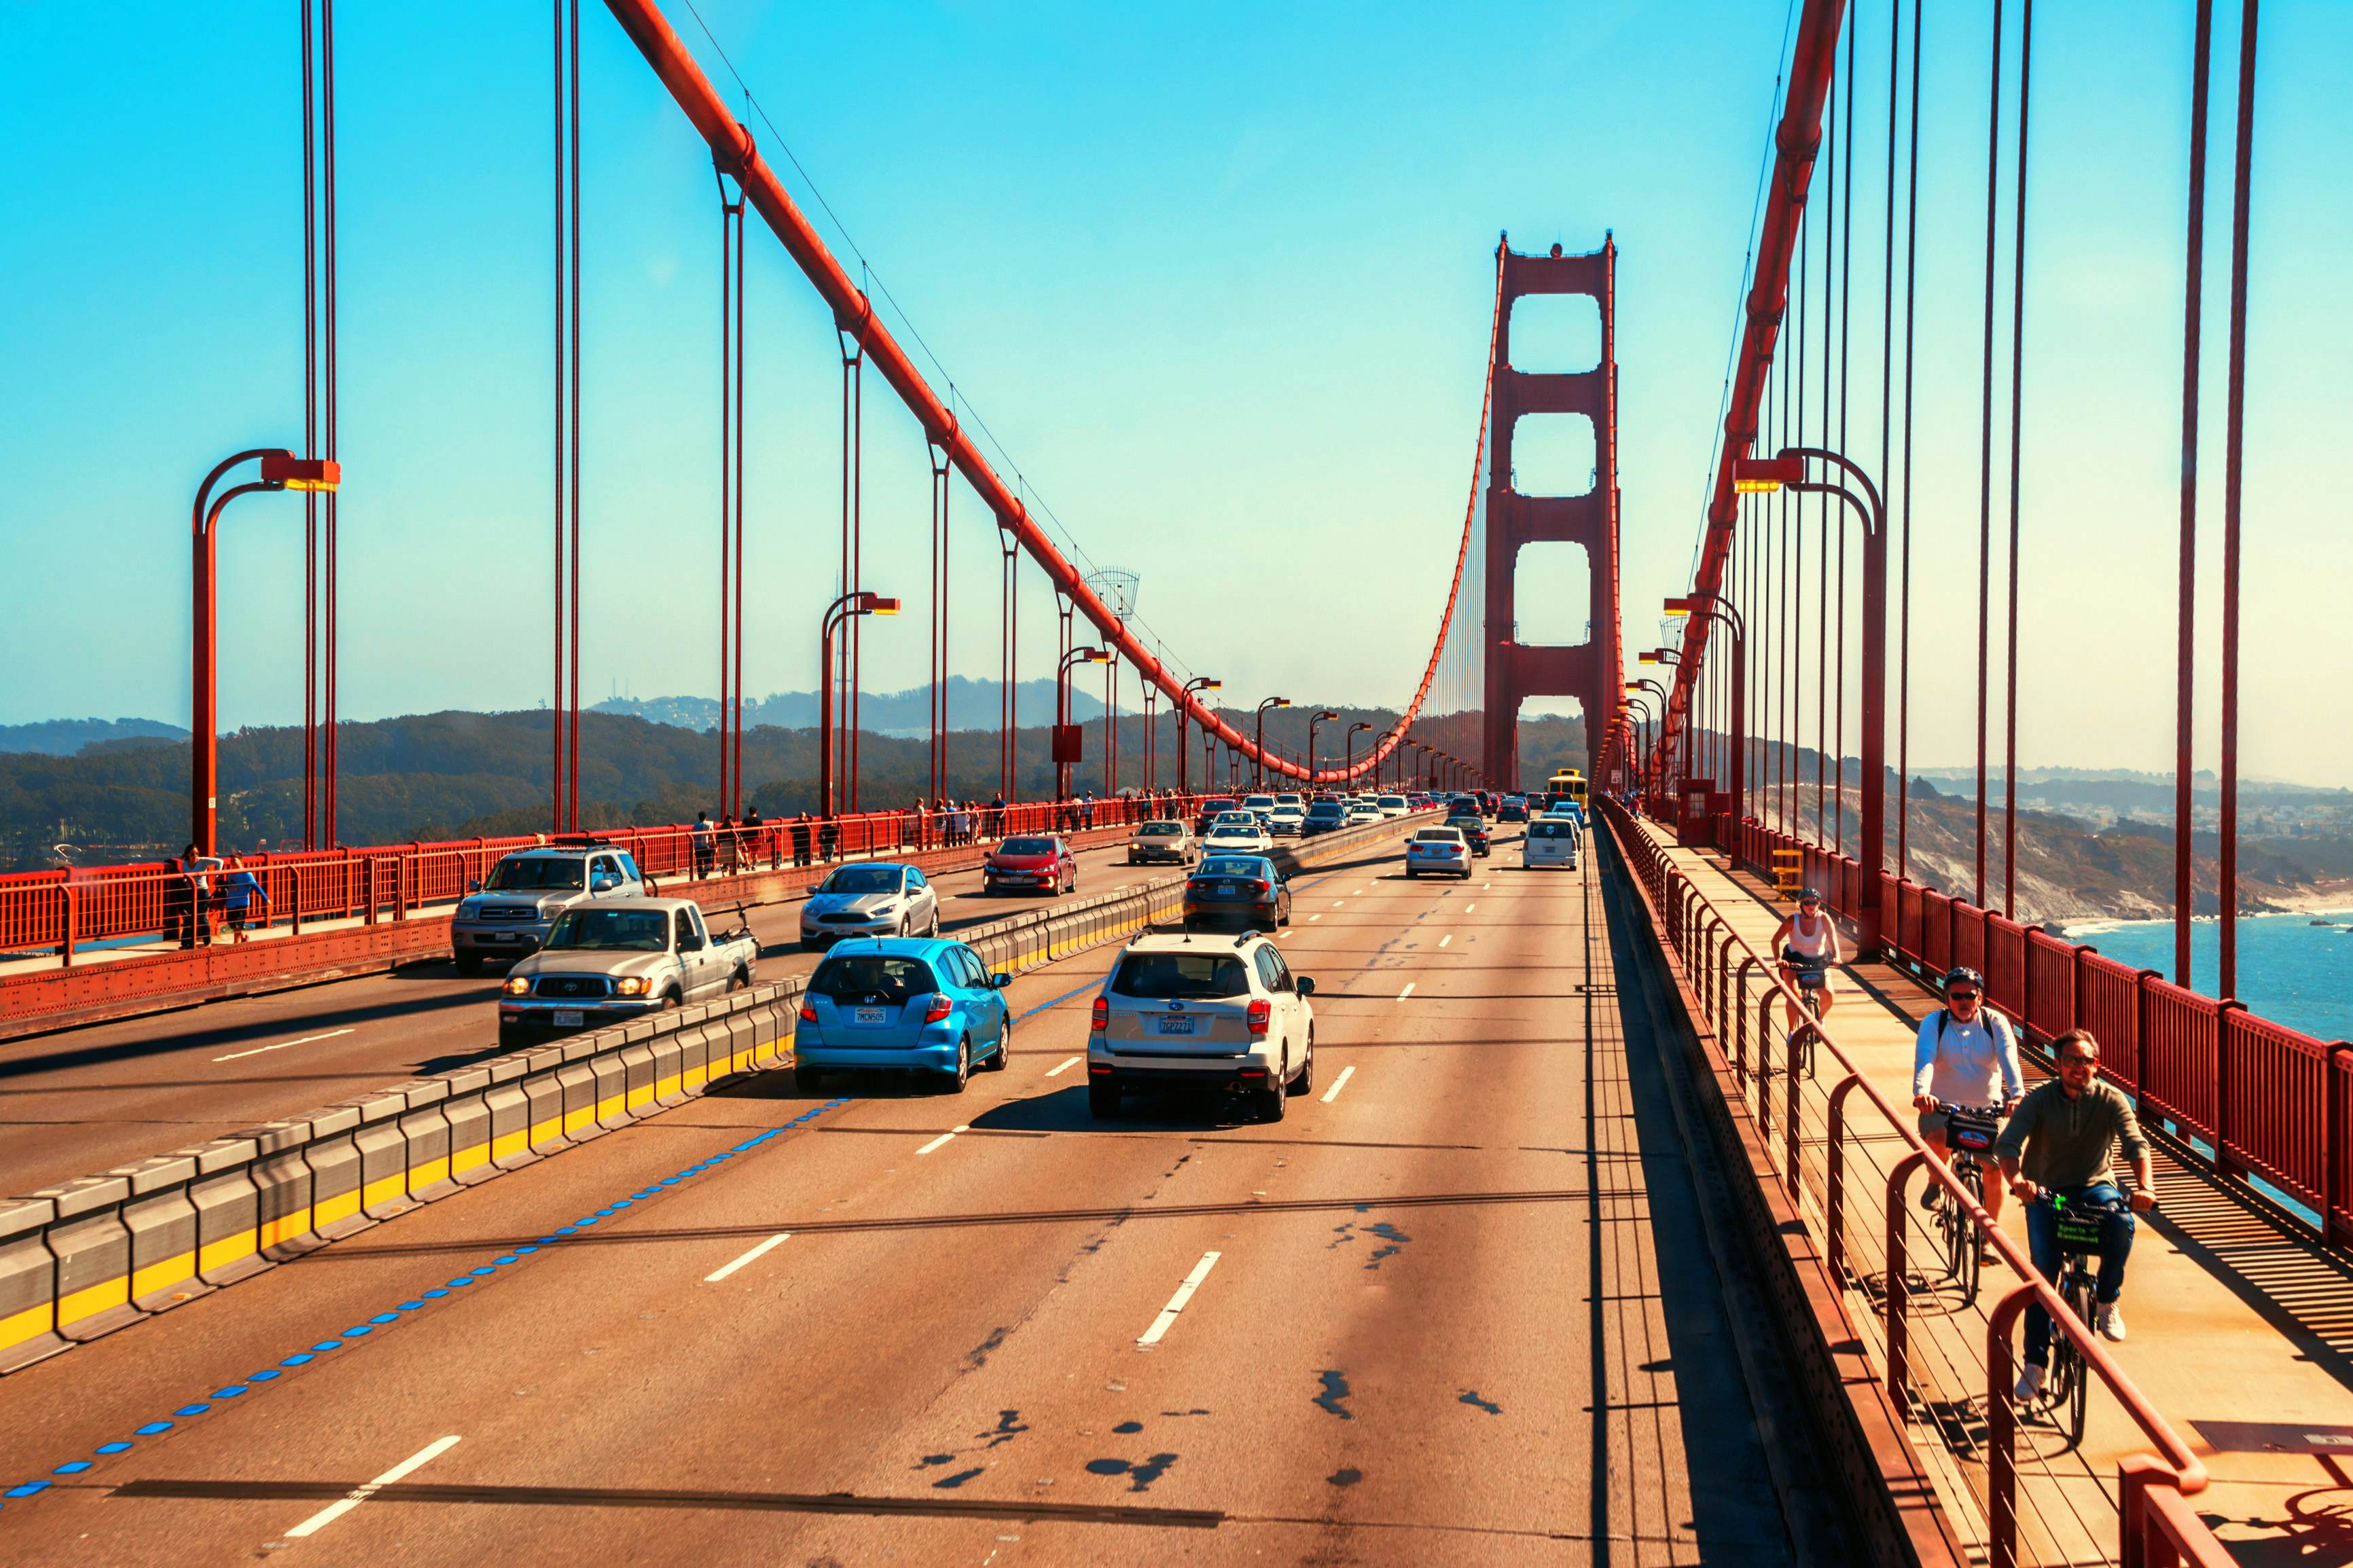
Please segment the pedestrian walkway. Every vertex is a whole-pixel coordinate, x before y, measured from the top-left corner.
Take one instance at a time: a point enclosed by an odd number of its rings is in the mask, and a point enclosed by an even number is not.
[[[2158,1142],[2156,1160],[2160,1211],[2142,1217],[2123,1299],[2130,1340],[2109,1348],[2117,1363],[2207,1465],[2212,1484],[2191,1501],[2241,1563],[2353,1563],[2353,1260],[2330,1253]],[[1984,1542],[1985,1311],[2005,1287],[1993,1265],[1974,1305],[1935,1278],[1942,1261],[1915,1205],[1918,1179],[1909,1187],[1914,1443],[1939,1482],[1965,1540]],[[2095,1384],[2082,1448],[2047,1425],[2024,1427],[2020,1446],[2022,1561],[2102,1561],[2114,1552],[2118,1462],[2150,1447],[2119,1405]],[[1917,1024],[1939,1003],[1906,973],[1881,963],[1848,965],[1829,1027],[1843,1051],[1888,1100],[1908,1107]],[[1723,854],[1672,847],[1672,838],[1647,822],[1642,826],[1760,955],[1787,910],[1762,879],[1729,868]],[[1876,1142],[1864,1163],[1883,1169],[1901,1148],[1852,1097],[1846,1158]],[[1852,1185],[1847,1235],[1884,1234],[1884,1184],[1871,1180]],[[1858,1325],[1883,1322],[1883,1279],[1850,1279],[1847,1310]],[[1809,1172],[1821,1170],[1826,1122],[1803,1116]],[[2012,1202],[2002,1227],[2024,1252],[2023,1217]],[[1835,1067],[1828,1059],[1810,1092],[1826,1097]],[[2030,1086],[2045,1075],[2030,1063]]]

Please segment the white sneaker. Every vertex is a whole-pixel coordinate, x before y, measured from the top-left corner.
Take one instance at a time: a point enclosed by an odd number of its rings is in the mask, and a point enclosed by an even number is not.
[[[2028,1363],[2015,1387],[2015,1399],[2021,1404],[2031,1401],[2040,1394],[2047,1376],[2047,1368],[2042,1365]]]
[[[2105,1338],[2115,1342],[2124,1342],[2127,1337],[2126,1325],[2118,1303],[2111,1302],[2099,1305],[2095,1316],[2097,1331]]]

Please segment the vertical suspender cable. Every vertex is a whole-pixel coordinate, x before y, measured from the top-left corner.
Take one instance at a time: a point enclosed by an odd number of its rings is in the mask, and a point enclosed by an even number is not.
[[[862,593],[862,389],[866,321],[863,315],[853,329],[836,320],[843,366],[842,500],[840,593]],[[851,616],[837,647],[835,667],[821,673],[821,679],[835,683],[839,697],[834,707],[837,718],[834,732],[819,737],[819,743],[833,750],[837,775],[848,781],[844,809],[853,815],[860,813],[860,696],[862,684],[860,654],[864,616]]]
[[[311,0],[301,0],[301,58],[303,229],[304,397],[304,454],[318,457],[318,318],[317,173]],[[303,847],[318,848],[318,675],[319,510],[317,492],[305,492],[303,647],[304,652]]]
[[[580,92],[579,66],[580,35],[577,0],[571,0],[568,48],[569,319],[569,578],[568,700],[565,816],[567,829],[577,833],[580,826],[578,773],[580,714],[582,329]]]
[[[2198,0],[2196,10],[2188,190],[2178,584],[2178,639],[2174,922],[2174,982],[2186,988],[2191,985],[2190,923],[2193,912],[2193,783],[2191,749],[2194,731],[2194,645],[2200,352],[2202,305],[2207,127],[2212,25],[2212,0]]]
[[[1993,0],[1985,243],[1981,418],[1981,472],[1976,748],[1976,823],[1973,891],[1970,901],[1981,909],[1987,907],[1988,765],[1991,518],[1992,501],[1993,377],[1995,347],[1997,224],[2003,0]]]
[[[730,616],[733,556],[730,541],[733,468],[734,388],[733,384],[734,256],[732,241],[737,209],[726,198],[724,174],[713,169],[719,186],[722,211],[719,376],[720,396],[718,631],[719,700],[718,722],[714,727],[718,743],[718,800],[723,816],[726,813],[730,782],[729,712],[732,625]]]
[[[2243,0],[2238,90],[2232,248],[2231,308],[2225,448],[2222,618],[2221,658],[2221,755],[2218,894],[2220,923],[2218,995],[2228,999],[2237,994],[2237,931],[2239,671],[2242,510],[2252,162],[2259,0]]]
[[[2020,507],[2022,447],[2022,381],[2029,152],[2032,0],[2022,0],[2019,67],[2020,82],[2014,195],[2008,576],[2006,637],[2004,862],[2003,913],[2015,919],[2017,721],[2020,574]]]
[[[733,742],[730,773],[733,793],[731,812],[740,820],[744,813],[743,724],[744,695],[744,508],[745,504],[744,461],[746,418],[744,319],[747,279],[744,265],[744,215],[740,187],[734,215],[734,310],[733,331],[734,386],[733,553],[734,600],[732,608],[733,658],[730,713]]]
[[[946,446],[930,447],[932,471],[933,595],[931,613],[931,740],[929,749],[929,798],[935,806],[944,800],[947,782],[948,688],[949,514],[949,489],[952,474]]]
[[[1848,395],[1851,374],[1851,331],[1854,135],[1854,120],[1857,79],[1854,74],[1860,28],[1859,18],[1849,25],[1844,124],[1841,132],[1843,207],[1841,216],[1839,387],[1838,448],[1843,453],[1848,444]],[[1832,832],[1829,843],[1835,852],[1843,846],[1843,795],[1845,780],[1843,736],[1846,653],[1845,626],[1848,521],[1842,511],[1838,515],[1837,626],[1834,657],[1832,753],[1834,773]]]
[[[1921,0],[1914,0],[1909,115],[1909,144],[1906,192],[1905,352],[1903,419],[1903,461],[1900,506],[1903,521],[1899,649],[1897,866],[1899,878],[1908,878],[1908,760],[1909,606],[1914,520],[1911,506],[1913,466],[1913,431],[1916,301],[1921,39],[1922,28]]]
[[[1802,496],[1793,504],[1791,520],[1792,558],[1789,641],[1791,686],[1789,695],[1789,832],[1799,832],[1802,815],[1802,769],[1799,752],[1802,742],[1803,610],[1805,518]],[[1785,439],[1791,444],[1805,444],[1805,382],[1810,270],[1814,210],[1810,205],[1801,226],[1798,247],[1798,281],[1791,294],[1796,302],[1797,325],[1792,344],[1792,396],[1788,436]]]
[[[564,827],[565,743],[566,542],[565,526],[567,485],[566,369],[566,305],[570,284],[565,246],[567,207],[565,96],[566,0],[553,0],[554,29],[553,121],[554,249],[554,409],[553,669],[551,700],[551,828],[559,832]]]
[[[321,415],[323,458],[332,461],[338,458],[338,364],[336,123],[332,0],[321,0],[322,320],[322,393]],[[329,491],[323,500],[323,599],[320,817],[322,846],[337,843],[339,756],[338,492]]]

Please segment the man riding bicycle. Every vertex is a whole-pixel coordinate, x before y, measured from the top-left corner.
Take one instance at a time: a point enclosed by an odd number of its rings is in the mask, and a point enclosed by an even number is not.
[[[1797,910],[1776,928],[1770,945],[1778,957],[1778,973],[1782,984],[1796,993],[1800,985],[1800,969],[1817,972],[1820,979],[1815,1003],[1820,1013],[1826,1016],[1835,1001],[1831,978],[1832,967],[1844,961],[1836,922],[1823,911],[1820,893],[1810,886],[1799,892]],[[1788,1026],[1794,1031],[1799,1024],[1799,1008],[1792,1003],[1787,1006]]]
[[[2118,1303],[2138,1214],[2156,1207],[2150,1152],[2129,1099],[2114,1086],[2098,1080],[2098,1046],[2091,1033],[2079,1028],[2052,1041],[2058,1074],[2022,1100],[1997,1142],[1994,1150],[2012,1192],[2025,1203],[2031,1260],[2046,1279],[2056,1280],[2061,1261],[2058,1209],[2034,1199],[2053,1193],[2068,1206],[2100,1212],[2100,1261],[2094,1290],[2096,1330],[2107,1340],[2122,1342],[2127,1335]],[[2025,1368],[2015,1391],[2021,1402],[2039,1393],[2047,1373],[2052,1324],[2043,1308],[2036,1304],[2027,1310]],[[2113,1181],[2111,1153],[2119,1144],[2131,1169],[2134,1192],[2127,1210]]]
[[[1915,1046],[1914,1097],[1919,1135],[1940,1160],[1949,1160],[1947,1129],[1953,1106],[1985,1108],[2006,1112],[2024,1093],[2015,1033],[2007,1020],[1983,1005],[1983,977],[1973,969],[1956,967],[1941,980],[1947,1005],[1922,1021]],[[1998,1222],[2003,1206],[2000,1184],[1987,1187],[1983,1202],[1989,1216]],[[1921,1196],[1921,1206],[1933,1208],[1944,1189],[1931,1181]],[[1989,1252],[1989,1244],[1980,1238],[1980,1249]]]

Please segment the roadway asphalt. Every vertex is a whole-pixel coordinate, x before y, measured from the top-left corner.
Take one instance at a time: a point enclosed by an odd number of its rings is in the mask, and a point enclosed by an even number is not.
[[[282,1116],[295,1115],[379,1087],[497,1054],[495,999],[502,971],[468,980],[445,962],[0,1044],[0,1193],[19,1194],[133,1162]],[[987,897],[976,868],[934,878],[943,896],[942,928],[949,932],[1044,904],[1040,897]],[[818,956],[797,950],[799,900],[748,910],[749,923],[763,942],[762,978],[782,978],[811,970]],[[1082,851],[1080,890],[1091,893],[1172,874],[1168,866],[1127,867],[1123,846]]]
[[[460,1194],[0,1382],[0,1486],[47,1476],[50,1489],[0,1507],[0,1560],[10,1563],[1100,1563],[1105,1552],[1148,1563],[1785,1563],[1794,1561],[1651,1041],[1617,1014],[1620,976],[1591,871],[1523,873],[1508,843],[1466,884],[1407,883],[1392,856],[1309,874],[1283,942],[1294,970],[1319,979],[1316,1081],[1280,1124],[1234,1123],[1217,1101],[1131,1100],[1131,1121],[1094,1123],[1082,1089],[1088,995],[1112,957],[1103,949],[1019,978],[1012,1065],[954,1097],[845,1079],[806,1099],[774,1073]],[[556,1227],[604,1210],[593,1227],[549,1242]]]

